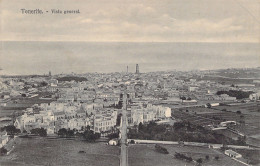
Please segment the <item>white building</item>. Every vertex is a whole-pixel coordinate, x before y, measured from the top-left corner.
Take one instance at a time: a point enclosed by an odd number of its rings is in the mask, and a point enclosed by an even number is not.
[[[260,98],[260,92],[257,93],[251,94],[250,93],[249,98],[251,100],[259,100]]]
[[[132,106],[131,108],[131,112],[128,117],[128,123],[130,124],[137,125],[140,123],[144,123],[159,119],[162,119],[171,117],[171,108],[167,107],[160,106],[156,106],[151,104],[148,104],[146,108],[141,105],[136,106]]]
[[[118,145],[118,141],[119,143],[118,139],[112,139],[107,143],[110,145],[115,145],[113,146]]]
[[[241,158],[242,156],[242,155],[234,151],[230,150],[225,150],[225,154],[230,157],[235,158]]]
[[[10,138],[7,134],[6,131],[4,134],[3,132],[0,136],[0,148],[1,148],[7,144]]]
[[[99,113],[96,114],[94,118],[94,132],[98,133],[105,132],[110,132],[116,125],[117,115],[117,111],[109,110],[105,111],[103,111]]]

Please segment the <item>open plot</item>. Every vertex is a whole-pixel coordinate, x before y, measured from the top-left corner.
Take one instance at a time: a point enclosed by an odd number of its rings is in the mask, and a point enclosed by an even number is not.
[[[258,111],[260,108],[260,103],[255,103],[256,102],[252,103],[239,103],[235,105],[220,106],[214,107],[219,110],[226,109],[228,111],[236,112],[237,111],[241,111],[241,113],[246,114],[259,113],[259,111]]]
[[[119,165],[120,148],[115,146],[109,146],[102,143],[87,143],[82,141],[72,140],[56,139],[52,140],[44,138],[17,138],[14,150],[7,156],[2,156],[0,159],[0,165],[38,165],[73,165],[77,166],[88,165],[94,166],[111,165],[115,166]],[[194,165],[194,161],[189,163],[185,161],[177,159],[174,156],[175,152],[187,154],[195,160],[199,158],[203,158],[203,163],[207,165],[217,166],[218,165],[229,166],[234,165],[238,166],[242,165],[221,153],[212,149],[197,147],[190,147],[186,146],[182,147],[170,145],[161,145],[169,151],[167,155],[159,153],[155,150],[154,144],[145,145],[137,144],[135,145],[129,145],[128,162],[130,166],[148,166],[152,165],[157,166],[180,165],[185,165],[190,166]],[[209,160],[205,160],[205,155],[209,155]],[[219,156],[219,160],[215,160],[215,156]],[[84,151],[86,153],[77,153],[80,151]]]
[[[260,114],[259,110],[260,108],[260,104],[258,103],[244,103],[246,104],[227,106],[223,106],[215,107],[220,110],[222,109],[226,109],[228,111],[234,112],[241,111],[241,115],[243,116],[244,124],[245,125],[241,127],[240,131],[246,134],[246,135],[256,137],[254,136],[260,135],[260,123],[259,118],[260,120]]]
[[[249,145],[260,146],[260,120],[259,122],[260,116],[259,107],[259,103],[242,103],[244,104],[225,106],[220,106],[209,108],[192,107],[190,108],[184,109],[181,111],[177,109],[173,109],[173,114],[172,112],[173,117],[191,122],[191,123],[203,125],[216,125],[224,121],[236,121],[237,125],[231,128],[247,136],[247,140],[246,140]],[[226,136],[237,139],[238,135],[228,132],[222,131]],[[237,111],[241,111],[241,113],[237,113]]]
[[[119,147],[105,145],[104,143],[89,143],[82,141],[72,140],[56,139],[52,140],[44,138],[18,138],[14,149],[9,156],[4,156],[0,158],[0,165],[4,166],[15,165],[44,165],[59,166],[63,165],[72,166],[70,165],[81,166],[85,165],[88,166],[104,166],[111,165],[115,166],[119,165]],[[79,151],[83,151],[86,153],[79,153]]]
[[[173,117],[187,121],[188,121],[193,124],[203,125],[207,125],[218,124],[221,122],[218,120],[211,119],[207,117],[203,117],[202,115],[197,114],[184,111],[175,110],[173,113]]]
[[[179,153],[183,153],[193,158],[193,160],[198,160],[196,159],[202,158],[203,160],[203,165],[209,165],[216,166],[220,165],[225,166],[231,166],[235,165],[237,166],[241,166],[243,165],[233,160],[227,156],[217,151],[212,150],[212,149],[197,147],[188,147],[186,146],[182,147],[171,145],[161,145],[164,147],[168,150],[169,154],[162,154],[155,151],[155,145],[151,144],[147,145],[132,145],[128,148],[129,150],[129,166],[148,166],[152,165],[157,166],[181,165],[183,165],[192,166],[196,164],[193,162],[187,162],[183,160],[177,159],[174,156],[175,152]],[[215,160],[215,156],[219,156],[219,160]],[[207,155],[209,156],[209,160],[206,160],[205,157]]]

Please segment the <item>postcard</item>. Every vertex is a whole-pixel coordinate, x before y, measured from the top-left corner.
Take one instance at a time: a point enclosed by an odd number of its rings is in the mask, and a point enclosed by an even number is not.
[[[260,1],[254,0],[100,0],[0,0],[0,7],[0,139],[0,165],[57,166],[143,166],[197,165],[214,166],[224,165],[237,166],[260,165],[260,56]]]

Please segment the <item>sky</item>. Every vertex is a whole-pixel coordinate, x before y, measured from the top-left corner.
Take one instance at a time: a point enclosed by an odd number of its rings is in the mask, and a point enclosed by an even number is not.
[[[104,56],[106,49],[114,61],[109,62],[100,60],[99,64],[110,65],[109,70],[113,71],[122,70],[112,66],[126,64],[118,61],[126,59],[132,63],[138,63],[138,59],[148,64],[144,71],[150,71],[153,64],[153,70],[176,69],[218,68],[228,66],[232,67],[251,66],[260,66],[257,62],[259,59],[259,48],[254,45],[259,44],[260,34],[260,2],[256,0],[153,0],[131,0],[127,1],[117,0],[63,0],[62,3],[58,0],[1,0],[0,3],[0,39],[1,43],[0,58],[0,66],[3,70],[0,72],[9,74],[20,73],[31,73],[35,71],[31,66],[41,66],[40,60],[47,66],[55,63],[57,67],[51,66],[53,70],[67,72],[73,71],[79,72],[86,69],[75,63],[75,67],[70,70],[65,67],[71,65],[69,61],[64,64],[60,63],[69,57],[79,62],[83,59],[84,62],[90,59],[97,59]],[[174,46],[167,45],[168,52],[160,52],[162,47],[157,47],[156,55],[151,52],[152,47],[146,46],[141,54],[142,48],[136,49],[129,46],[127,58],[119,54],[122,50],[118,50],[113,47],[101,46],[94,50],[90,48],[89,42],[109,42],[137,43],[141,42],[145,43],[149,42],[156,43],[250,43],[255,46],[233,46],[224,52],[221,47],[216,46],[214,55],[210,52],[213,50],[198,46],[201,49],[196,49],[196,44],[181,50]],[[146,54],[151,54],[164,57],[163,61],[178,59],[182,59],[179,64],[170,65],[171,67],[163,67],[166,65],[160,65],[157,58],[153,61],[150,60],[155,57]],[[213,63],[212,59],[215,59],[214,64],[210,66],[203,64],[202,66],[184,67],[185,62],[190,59],[196,59],[197,62],[202,57],[207,60],[203,63]],[[82,43],[74,48],[55,44],[55,48],[45,42],[59,42],[61,41]],[[51,9],[68,10],[79,10],[81,14],[52,14]],[[31,10],[40,9],[45,13],[41,15],[22,14],[21,8]],[[42,41],[44,46],[40,48],[39,43],[34,43],[35,48],[27,46],[29,41]],[[86,71],[107,71],[106,69],[100,70],[97,64]],[[53,49],[58,57],[51,59],[48,54],[52,54]],[[26,41],[27,44],[22,44],[14,41]],[[41,68],[38,72],[42,73],[47,69]],[[197,55],[202,52],[205,53],[199,57],[192,55]],[[85,54],[79,51],[82,50],[90,54]],[[183,59],[183,55],[190,55]],[[223,58],[217,59],[220,54]],[[58,68],[63,65],[65,66],[59,70]],[[12,44],[6,42],[13,41]],[[86,42],[83,47],[82,42]],[[240,61],[244,59],[244,64]],[[37,63],[33,65],[27,65],[33,63]],[[11,64],[17,64],[12,67]],[[24,55],[25,51],[28,55]],[[26,58],[28,62],[24,62]],[[31,59],[39,59],[34,61]],[[96,62],[93,60],[91,64]]]
[[[245,42],[259,42],[260,32],[260,21],[259,0],[159,0],[131,0],[127,1],[117,0],[79,0],[75,1],[69,0],[63,0],[62,3],[58,0],[0,0],[1,14],[1,39],[10,41],[94,41],[102,41],[153,42]],[[37,15],[27,15],[21,13],[21,9],[41,9],[44,11],[48,10],[49,14]],[[71,10],[80,10],[80,14],[73,14],[69,15],[59,14],[51,14],[50,9]]]

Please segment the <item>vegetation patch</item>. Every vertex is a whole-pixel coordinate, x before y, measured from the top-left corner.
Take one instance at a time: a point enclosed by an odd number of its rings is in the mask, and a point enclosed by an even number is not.
[[[168,150],[165,148],[157,144],[155,146],[156,151],[163,154],[169,154]]]
[[[171,141],[176,141],[195,142],[206,143],[221,144],[226,143],[224,144],[244,145],[246,144],[244,139],[242,138],[238,140],[231,140],[233,139],[227,137],[220,133],[214,132],[216,131],[209,130],[200,125],[190,124],[192,123],[184,121],[180,122],[176,122],[173,126],[169,125],[161,124],[156,124],[156,123],[152,121],[151,123],[145,124],[140,123],[139,126],[134,127],[136,128],[129,129],[128,136],[129,139],[137,139],[150,140]]]
[[[239,99],[249,98],[249,95],[253,93],[252,91],[247,92],[243,91],[231,90],[227,91],[219,91],[216,93],[217,95],[226,94],[232,97],[237,97],[235,98]]]
[[[73,81],[79,82],[88,81],[88,79],[84,77],[69,76],[67,76],[63,77],[57,78],[57,80],[62,82],[63,81],[68,81],[69,82],[75,80]]]

